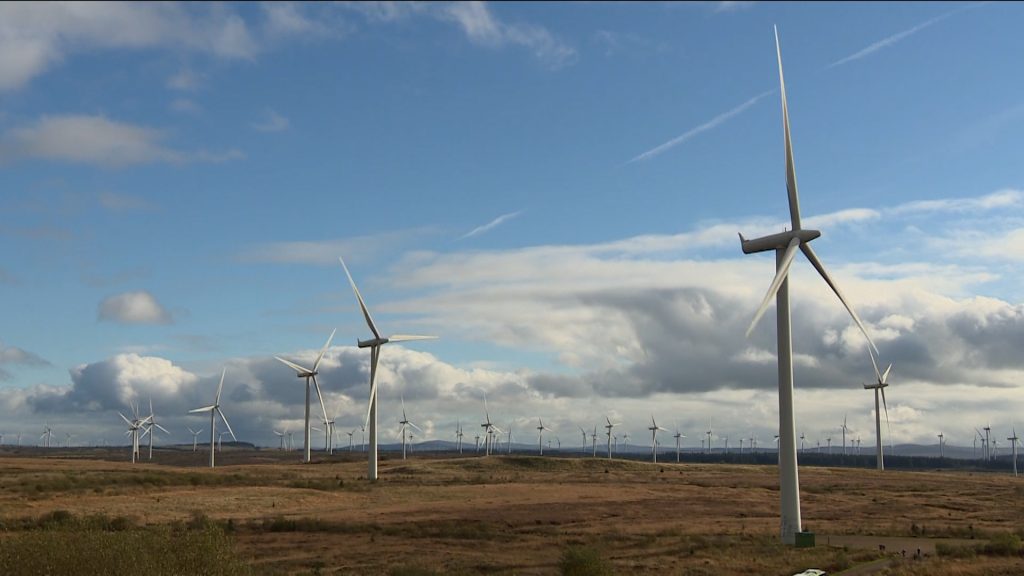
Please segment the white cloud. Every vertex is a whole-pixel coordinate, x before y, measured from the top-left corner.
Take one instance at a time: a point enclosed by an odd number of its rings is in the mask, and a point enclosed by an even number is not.
[[[714,5],[713,12],[735,12],[752,7],[757,2],[751,1],[719,1],[717,2],[713,2]]]
[[[294,263],[326,266],[338,266],[338,256],[344,257],[347,262],[373,258],[377,255],[400,248],[434,233],[432,229],[421,228],[341,239],[334,239],[315,241],[295,241],[273,242],[256,245],[241,254],[240,260],[250,262]]]
[[[258,131],[265,132],[278,132],[287,130],[290,126],[290,122],[287,118],[273,110],[267,109],[264,113],[264,117],[259,121],[252,124],[252,128]]]
[[[0,162],[9,162],[32,159],[52,160],[112,167],[159,162],[220,162],[243,157],[240,151],[214,152],[201,151],[185,152],[163,146],[164,133],[152,128],[111,120],[103,116],[73,115],[45,116],[32,125],[11,129],[0,136]]]
[[[150,293],[142,291],[124,293],[108,297],[101,302],[98,307],[98,321],[109,321],[124,324],[168,324],[173,321],[171,316]]]
[[[58,3],[27,3],[7,2],[0,4],[0,91],[16,89],[22,87],[73,52],[102,49],[143,49],[166,47],[209,53],[227,59],[252,58],[259,49],[244,21],[236,14],[220,7],[162,3],[84,2]]]

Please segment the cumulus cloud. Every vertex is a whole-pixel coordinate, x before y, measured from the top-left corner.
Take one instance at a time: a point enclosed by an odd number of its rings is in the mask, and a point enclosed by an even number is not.
[[[111,296],[101,301],[98,307],[98,320],[126,324],[169,324],[173,322],[171,315],[161,305],[154,296],[145,291],[123,293]]]
[[[166,147],[163,143],[165,135],[162,131],[147,127],[111,120],[103,116],[81,115],[43,116],[31,125],[11,129],[0,136],[0,163],[34,159],[51,160],[82,164],[116,167],[157,162],[184,162],[195,161],[218,162],[238,158],[242,154],[236,150],[220,153],[213,153],[205,151],[185,152]]]

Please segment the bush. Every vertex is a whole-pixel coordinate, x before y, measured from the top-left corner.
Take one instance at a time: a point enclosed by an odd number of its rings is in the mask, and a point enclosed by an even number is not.
[[[603,559],[595,549],[587,547],[570,547],[563,554],[559,566],[562,576],[614,576],[614,571],[610,563]]]
[[[939,557],[959,558],[963,559],[972,558],[977,555],[973,546],[961,546],[953,545],[942,542],[938,542],[936,545],[936,552]]]
[[[1006,556],[1013,556],[1022,554],[1021,538],[1017,534],[1011,533],[1001,533],[993,536],[988,543],[983,546],[984,553],[989,555]]]

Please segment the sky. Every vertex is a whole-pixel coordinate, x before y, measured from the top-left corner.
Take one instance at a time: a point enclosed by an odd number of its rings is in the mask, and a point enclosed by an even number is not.
[[[789,224],[774,25],[779,30],[804,226],[823,231],[812,246],[864,321],[891,373],[887,405],[893,443],[971,445],[975,429],[991,423],[996,439],[1009,436],[1024,406],[1024,187],[1023,5],[1018,3],[315,3],[16,3],[0,3],[0,433],[34,444],[46,423],[76,443],[127,442],[118,413],[152,400],[165,443],[184,443],[207,421],[186,411],[211,403],[222,369],[226,369],[223,408],[240,440],[276,447],[273,430],[302,428],[303,383],[273,356],[310,363],[333,329],[338,331],[320,369],[325,403],[341,434],[365,419],[369,354],[354,343],[370,335],[337,258],[344,257],[382,332],[438,335],[439,340],[385,346],[379,374],[382,441],[395,440],[403,397],[409,417],[432,439],[454,440],[456,421],[475,431],[487,399],[492,418],[523,442],[535,441],[538,416],[565,443],[609,417],[634,438],[646,438],[651,416],[695,447],[709,426],[719,447],[726,437],[772,439],[779,422],[773,305],[749,338],[743,336],[775,272],[770,254],[742,255],[737,237],[781,232]],[[863,336],[808,262],[799,255],[791,273],[797,431],[810,439],[836,438],[843,419],[868,446],[874,441],[873,371]]]

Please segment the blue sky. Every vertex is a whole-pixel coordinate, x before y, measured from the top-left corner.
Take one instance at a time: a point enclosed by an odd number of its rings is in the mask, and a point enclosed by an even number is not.
[[[0,261],[3,327],[0,333],[0,426],[28,430],[47,417],[84,436],[118,438],[116,410],[153,395],[180,433],[226,364],[244,437],[272,445],[271,428],[297,424],[303,394],[270,356],[311,354],[338,327],[322,380],[341,419],[356,426],[365,407],[365,357],[350,345],[367,333],[336,257],[344,256],[384,331],[438,333],[440,341],[388,349],[381,401],[403,393],[433,437],[445,437],[455,418],[476,418],[484,393],[510,422],[540,417],[567,431],[612,412],[641,426],[652,411],[692,429],[710,417],[738,435],[772,434],[775,418],[772,311],[749,341],[742,334],[773,274],[769,256],[742,256],[735,235],[782,230],[787,217],[773,24],[780,30],[803,215],[824,231],[814,247],[864,317],[894,371],[890,416],[897,441],[931,442],[941,423],[956,421],[948,441],[967,445],[975,425],[1011,426],[1020,408],[1024,322],[1019,265],[1024,258],[1024,169],[1019,162],[1024,114],[1020,4],[990,3],[390,4],[6,4],[0,7],[0,177],[3,183]],[[838,425],[845,410],[866,439],[872,410],[860,383],[872,376],[862,342],[805,261],[794,267],[794,324],[797,328],[798,427],[819,435]]]

